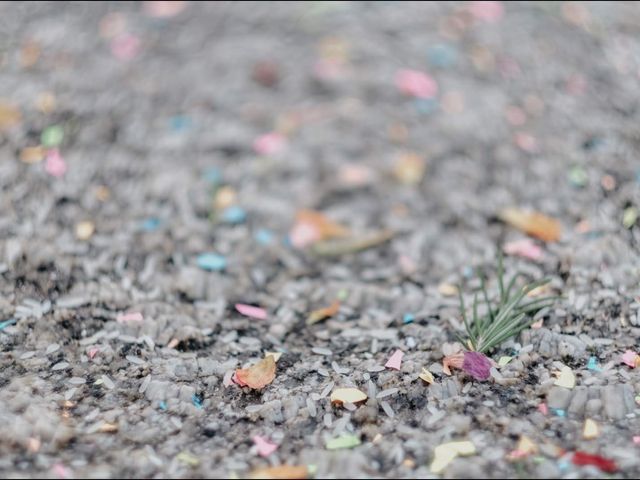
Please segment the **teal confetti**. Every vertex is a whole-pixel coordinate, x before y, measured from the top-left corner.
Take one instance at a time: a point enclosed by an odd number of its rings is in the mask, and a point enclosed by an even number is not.
[[[416,99],[415,104],[416,110],[421,114],[430,115],[438,111],[439,105],[437,100],[431,98],[429,99]]]
[[[555,414],[560,417],[565,417],[565,410],[561,409],[554,409]]]
[[[591,370],[599,372],[601,371],[601,368],[598,367],[596,357],[592,356],[591,356],[588,361],[587,367],[590,371]]]
[[[170,127],[173,131],[180,132],[184,131],[188,129],[192,126],[192,121],[190,117],[181,115],[177,115],[170,118]]]
[[[403,322],[404,324],[408,324],[413,323],[415,319],[414,315],[410,313],[406,313],[403,317]]]
[[[159,219],[155,217],[151,217],[146,219],[141,223],[141,227],[143,231],[149,232],[153,231],[159,228],[159,227],[161,223],[160,219]]]
[[[54,125],[49,127],[48,127],[42,132],[41,137],[41,142],[44,147],[49,148],[57,147],[61,144],[64,137],[64,133],[63,128],[59,125]]]
[[[441,68],[447,68],[453,66],[457,61],[457,53],[456,48],[448,44],[436,44],[428,49],[427,58],[430,65]]]
[[[198,409],[202,409],[203,407],[201,398],[195,394],[193,394],[192,397],[192,402]]]
[[[0,331],[4,330],[7,327],[16,323],[17,321],[17,320],[12,318],[12,319],[7,320],[2,322],[0,322]]]
[[[204,179],[212,184],[217,185],[222,182],[222,175],[219,169],[215,167],[212,167],[205,170],[203,174]]]
[[[204,253],[198,256],[197,261],[198,266],[204,270],[211,271],[220,271],[225,270],[227,266],[227,262],[225,257],[221,255],[214,253]]]
[[[232,206],[225,209],[222,214],[222,219],[227,223],[236,224],[243,223],[246,219],[247,215],[245,210],[238,206]]]
[[[261,229],[256,232],[255,237],[256,241],[260,244],[265,246],[271,244],[273,241],[273,234],[269,230],[263,229]]]
[[[165,401],[160,401],[158,405],[161,410],[166,411],[167,409],[167,405]]]

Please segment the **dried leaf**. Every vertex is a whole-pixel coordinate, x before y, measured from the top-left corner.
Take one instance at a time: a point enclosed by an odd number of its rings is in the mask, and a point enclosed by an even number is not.
[[[561,235],[561,226],[558,221],[539,212],[529,212],[516,208],[505,208],[498,215],[501,220],[526,233],[547,242],[551,242],[559,240]]]
[[[331,395],[331,403],[339,404],[340,405],[346,403],[356,404],[364,401],[368,398],[365,393],[356,388],[337,388]]]
[[[361,251],[375,247],[388,241],[394,236],[394,232],[385,229],[384,231],[356,236],[338,240],[317,242],[313,245],[312,249],[315,254],[322,256],[338,256]]]
[[[235,373],[235,377],[242,386],[248,386],[253,389],[261,389],[272,382],[275,378],[276,364],[273,355],[269,355],[259,361],[251,367],[244,369],[238,369]]]
[[[297,466],[281,465],[283,466],[260,468],[252,471],[249,475],[250,479],[281,480],[287,480],[306,479],[309,475],[309,471],[307,466]]]
[[[340,302],[336,299],[330,306],[318,309],[311,312],[306,321],[306,325],[312,325],[320,321],[333,316],[339,311],[340,306]]]
[[[298,248],[303,248],[325,239],[346,236],[349,232],[346,227],[331,220],[321,212],[310,210],[300,210],[297,214],[295,223],[289,235],[292,244]]]
[[[432,373],[423,367],[420,376],[418,377],[429,384],[433,384],[434,382],[434,378]]]

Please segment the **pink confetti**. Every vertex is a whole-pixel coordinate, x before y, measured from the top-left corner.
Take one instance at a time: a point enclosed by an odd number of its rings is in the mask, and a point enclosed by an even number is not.
[[[244,304],[239,304],[239,303],[235,305],[236,310],[243,315],[253,318],[264,320],[267,319],[267,312],[262,308]]]
[[[237,377],[236,372],[234,372],[231,378],[231,381],[242,387],[246,386],[248,385]]]
[[[546,404],[545,403],[541,403],[538,405],[538,409],[543,415],[547,416],[549,412],[548,413],[548,408]]]
[[[406,95],[421,98],[432,98],[436,96],[438,91],[438,86],[436,82],[431,76],[419,71],[405,69],[400,71],[396,74],[395,83],[400,92]]]
[[[116,321],[119,323],[136,322],[140,322],[144,320],[142,313],[138,312],[129,312],[131,313],[120,314],[116,317]]]
[[[514,140],[517,146],[522,150],[529,153],[533,153],[537,151],[537,142],[535,137],[530,134],[523,132],[519,132],[515,134]]]
[[[335,60],[329,59],[322,59],[317,61],[313,69],[316,76],[321,79],[328,80],[335,80],[339,78],[343,75],[343,67],[341,62]]]
[[[504,7],[501,1],[472,1],[469,6],[469,10],[472,15],[479,20],[487,22],[498,22],[504,17]]]
[[[253,147],[257,154],[268,156],[276,154],[284,150],[286,143],[286,136],[276,132],[271,132],[258,137],[254,142]]]
[[[632,368],[636,367],[638,363],[638,354],[630,350],[628,350],[623,354],[622,359],[623,363],[624,363]]]
[[[258,450],[258,454],[263,457],[267,457],[277,450],[278,445],[270,442],[265,438],[257,435],[252,438],[252,439]]]
[[[386,368],[397,370],[399,371],[401,368],[401,364],[404,353],[400,350],[396,350],[392,356],[389,359],[385,365]]]
[[[63,177],[67,170],[67,165],[60,153],[58,149],[49,149],[46,156],[45,170],[51,175],[58,178]]]
[[[70,470],[60,463],[57,463],[52,466],[52,470],[57,477],[61,479],[66,479],[71,477],[71,473]]]
[[[144,12],[151,17],[160,18],[167,18],[175,16],[184,10],[188,3],[185,1],[144,1],[143,6]]]
[[[87,354],[90,359],[93,359],[99,351],[100,350],[96,347],[92,347],[88,349]]]
[[[111,41],[111,52],[118,60],[125,61],[129,61],[135,58],[139,53],[141,45],[140,39],[134,35],[130,34],[124,34],[118,36]]]
[[[295,248],[301,249],[316,242],[322,238],[321,231],[312,224],[305,222],[298,222],[293,227],[289,235],[290,242]]]
[[[633,436],[633,441],[636,445],[640,445],[640,436]]]
[[[532,239],[522,239],[506,243],[503,248],[504,252],[509,255],[520,256],[535,261],[541,260],[543,255],[543,251],[541,247],[536,244]]]

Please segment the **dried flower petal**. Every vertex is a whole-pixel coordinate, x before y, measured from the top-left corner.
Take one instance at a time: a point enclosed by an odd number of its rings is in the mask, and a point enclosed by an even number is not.
[[[364,401],[368,398],[365,393],[356,388],[338,388],[332,392],[331,397],[331,403],[342,404],[347,403],[356,404]]]
[[[273,356],[271,355],[266,356],[266,357],[247,369],[237,369],[234,375],[234,381],[242,386],[248,386],[253,389],[261,389],[272,382],[275,377],[276,364]]]
[[[445,356],[442,361],[444,374],[451,375],[450,367],[461,369],[463,368],[464,358],[465,356],[463,352],[459,352],[454,354]]]
[[[303,248],[321,240],[331,238],[344,236],[348,234],[347,228],[331,220],[320,212],[309,210],[300,210],[297,215],[295,223],[289,235],[292,244],[297,248]]]
[[[478,352],[465,352],[462,368],[464,371],[472,376],[477,380],[482,381],[488,380],[490,377],[491,362],[486,356]]]

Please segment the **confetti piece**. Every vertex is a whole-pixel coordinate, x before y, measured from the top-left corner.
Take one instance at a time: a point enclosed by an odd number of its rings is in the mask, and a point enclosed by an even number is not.
[[[351,187],[361,187],[372,183],[374,176],[373,172],[370,167],[363,164],[347,164],[341,166],[338,173],[338,178],[341,184]]]
[[[571,185],[576,188],[582,188],[586,186],[588,181],[588,175],[585,169],[579,165],[575,165],[568,171],[568,180]]]
[[[589,440],[597,438],[599,435],[599,428],[597,424],[594,420],[590,419],[586,419],[583,430],[583,438]]]
[[[357,446],[361,444],[361,441],[359,437],[355,435],[345,434],[333,439],[328,440],[326,443],[326,448],[329,450],[334,450],[352,448]]]
[[[517,446],[515,450],[510,453],[507,458],[510,460],[518,459],[537,453],[538,449],[537,445],[528,437],[524,435],[521,435]]]
[[[490,377],[491,362],[484,354],[472,351],[470,352],[464,352],[464,358],[462,368],[465,372],[469,374],[477,380],[482,381],[488,380]]]
[[[530,235],[550,243],[551,242],[559,240],[561,233],[561,225],[557,220],[537,212],[529,212],[516,208],[506,208],[498,214],[499,218],[506,223]]]
[[[622,362],[631,367],[631,368],[635,368],[635,367],[640,365],[640,356],[635,352],[631,350],[627,350],[622,356]]]
[[[265,353],[265,359],[267,356],[271,356],[273,357],[276,364],[283,354],[282,352],[272,352],[268,351],[266,352]]]
[[[119,425],[111,423],[105,422],[99,427],[98,431],[101,433],[114,433],[118,431],[118,426]]]
[[[513,241],[507,243],[503,246],[503,250],[507,255],[518,256],[535,261],[540,261],[543,256],[543,251],[541,247],[537,245],[530,239],[523,239],[519,240]]]
[[[425,368],[423,367],[419,377],[421,379],[429,384],[433,384],[435,380],[434,379],[433,374]]]
[[[237,195],[236,191],[230,186],[226,185],[219,188],[216,192],[214,199],[214,207],[218,210],[222,210],[232,205],[236,201]]]
[[[504,367],[505,366],[511,361],[513,357],[507,356],[501,356],[498,362],[498,366],[500,367]]]
[[[4,330],[7,327],[16,323],[17,323],[17,320],[12,318],[12,319],[7,320],[2,322],[0,322],[0,331]]]
[[[426,162],[422,157],[414,153],[404,153],[397,158],[394,165],[393,170],[394,175],[398,181],[406,185],[416,185],[420,183],[424,176],[426,169]]]
[[[587,368],[590,370],[599,372],[600,370],[601,372],[601,368],[599,367],[598,366],[596,357],[592,356],[591,356],[588,361]]]
[[[297,466],[281,465],[283,466],[260,468],[252,471],[249,475],[249,479],[278,480],[290,480],[305,479],[309,477],[309,469],[305,466]]]
[[[203,173],[203,179],[214,185],[219,184],[222,180],[222,175],[219,169],[215,167],[211,167],[206,169]]]
[[[447,297],[454,296],[458,294],[458,288],[454,285],[447,283],[441,283],[438,287],[438,292],[443,296]]]
[[[260,244],[264,246],[271,244],[273,241],[274,236],[272,232],[266,229],[261,229],[256,232],[255,237],[256,241]]]
[[[331,220],[320,212],[309,210],[300,210],[296,216],[296,221],[289,235],[292,245],[297,248],[303,248],[319,241],[331,238],[344,236],[348,234],[347,228]]]
[[[377,232],[369,234],[358,235],[343,239],[327,241],[322,241],[315,243],[312,247],[312,252],[318,255],[329,257],[355,253],[379,246],[387,242],[393,238],[395,233],[389,230]]]
[[[158,406],[161,410],[166,411],[167,409],[167,405],[165,401],[160,401],[158,405]]]
[[[13,106],[0,101],[0,131],[10,128],[17,125],[21,122],[22,117],[21,113],[19,109]]]
[[[157,230],[161,224],[161,220],[159,218],[155,217],[151,217],[146,219],[140,224],[140,226],[143,231],[150,232]]]
[[[46,114],[52,113],[55,110],[57,101],[55,95],[50,92],[43,92],[37,95],[35,104],[37,109],[43,113]]]
[[[554,409],[555,414],[560,417],[565,417],[566,412],[565,411],[564,409]]]
[[[20,155],[20,160],[24,163],[28,164],[32,164],[37,163],[43,160],[45,156],[45,149],[39,145],[35,147],[26,147],[21,150]]]
[[[324,319],[329,318],[333,316],[338,313],[340,306],[340,302],[336,299],[330,306],[318,309],[311,312],[308,317],[306,321],[306,325],[312,325],[319,322]]]
[[[129,312],[131,313],[120,314],[116,317],[116,321],[119,323],[137,322],[141,322],[145,319],[144,318],[141,312]]]
[[[119,60],[125,62],[133,60],[139,54],[141,47],[141,42],[139,38],[133,34],[125,33],[114,38],[111,42],[111,51],[114,57]]]
[[[245,210],[238,206],[232,206],[225,209],[222,214],[222,218],[226,223],[235,224],[243,223],[246,219],[247,215]]]
[[[286,146],[286,136],[276,132],[270,132],[259,137],[254,141],[253,148],[258,155],[269,156],[277,154],[283,151]]]
[[[631,205],[624,210],[622,223],[625,228],[629,229],[633,227],[637,221],[639,214],[639,210]]]
[[[403,324],[409,324],[413,323],[415,319],[414,315],[410,313],[406,313],[403,317]]]
[[[471,1],[468,8],[470,13],[477,19],[485,22],[492,23],[500,21],[504,15],[504,7],[501,1]]]
[[[235,371],[235,378],[240,382],[241,386],[248,386],[253,389],[261,389],[272,382],[275,378],[276,364],[274,357],[269,355],[252,366],[246,369],[239,369]]]
[[[542,328],[544,321],[542,318],[537,321],[531,324],[531,328],[534,329],[538,329]]]
[[[437,44],[432,46],[428,49],[427,56],[428,61],[433,67],[446,68],[453,66],[457,60],[457,52],[456,48],[449,44]]]
[[[614,473],[617,471],[617,467],[614,461],[605,458],[598,455],[593,455],[580,451],[574,453],[572,459],[572,463],[579,466],[590,465],[594,466],[605,472],[610,473]]]
[[[84,241],[90,239],[93,234],[95,230],[95,225],[90,221],[84,221],[76,224],[75,229],[75,234],[78,239]]]
[[[57,149],[52,149],[47,152],[45,167],[45,170],[51,175],[58,178],[62,177],[66,173],[67,169],[66,163],[61,155]]]
[[[198,395],[194,394],[193,394],[191,399],[194,406],[195,406],[199,409],[202,409],[203,407],[202,400]]]
[[[240,313],[245,316],[257,319],[263,320],[267,320],[267,314],[266,310],[262,308],[244,304],[237,303],[234,308]]]
[[[87,352],[87,357],[88,355],[89,359],[93,359],[97,354],[99,351],[100,350],[96,347],[90,347]]]
[[[557,378],[553,385],[564,387],[569,389],[573,389],[576,383],[576,379],[575,375],[570,367],[564,365],[560,372],[556,372]]]
[[[195,467],[199,465],[200,464],[200,460],[195,456],[186,451],[178,454],[175,458],[182,463],[186,465],[191,467]]]
[[[44,147],[49,148],[54,148],[59,146],[62,142],[64,138],[64,132],[63,128],[59,125],[48,126],[42,133],[41,136],[41,142]]]
[[[61,463],[57,463],[52,466],[52,470],[53,472],[58,478],[63,479],[71,478],[72,473],[69,469],[62,464]]]
[[[252,438],[252,439],[258,451],[258,454],[263,457],[267,457],[276,451],[279,446],[275,444],[270,442],[265,438],[257,435]]]
[[[405,353],[400,350],[396,350],[393,354],[388,360],[385,365],[385,367],[391,369],[396,370],[400,372],[402,359]]]
[[[330,399],[332,404],[337,404],[341,405],[345,403],[357,404],[357,403],[365,401],[368,397],[365,393],[356,388],[338,388],[332,392]]]
[[[155,18],[169,18],[177,15],[183,11],[188,4],[188,1],[145,1],[143,4],[144,13]]]
[[[436,96],[438,91],[438,86],[435,80],[430,76],[425,73],[418,71],[404,69],[406,70],[401,70],[396,74],[395,81],[396,86],[402,94],[420,98],[431,98]]]
[[[514,141],[517,146],[523,151],[529,153],[535,153],[537,150],[537,142],[536,138],[532,135],[528,133],[524,132],[517,132],[514,136]]]
[[[640,436],[634,436],[633,435],[632,440],[636,445],[640,445]]]
[[[431,464],[430,469],[433,474],[438,474],[444,471],[451,461],[452,461],[458,456],[465,456],[472,455],[476,453],[475,445],[469,441],[462,441],[458,442],[452,442],[441,444],[434,449],[434,458]]]
[[[225,257],[221,255],[214,253],[205,253],[197,256],[197,263],[200,268],[204,270],[211,271],[220,271],[225,270],[227,266],[227,262]]]
[[[274,87],[278,84],[280,79],[279,68],[277,63],[269,60],[258,61],[253,67],[252,72],[252,79],[258,84],[265,87],[270,88]]]
[[[541,403],[538,405],[538,409],[543,415],[547,416],[549,412],[548,413],[548,408],[546,404],[545,403]]]

